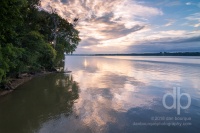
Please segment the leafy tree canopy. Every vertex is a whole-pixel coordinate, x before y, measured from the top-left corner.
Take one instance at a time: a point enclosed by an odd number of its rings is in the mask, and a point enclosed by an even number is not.
[[[59,16],[55,11],[49,12],[37,10],[40,5],[40,0],[1,0],[0,3],[0,40],[0,83],[2,83],[10,77],[18,75],[24,72],[31,72],[40,71],[46,69],[51,69],[58,65],[62,61],[64,56],[64,52],[69,53],[74,52],[77,47],[78,43],[80,42],[79,33],[75,28],[75,25],[71,24],[65,19]],[[79,19],[74,19],[77,21]]]

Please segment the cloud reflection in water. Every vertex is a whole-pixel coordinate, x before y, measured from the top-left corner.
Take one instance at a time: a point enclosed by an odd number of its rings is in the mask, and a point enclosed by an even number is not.
[[[80,97],[75,105],[77,113],[80,117],[81,121],[88,126],[98,131],[101,130],[106,130],[108,123],[117,123],[118,119],[114,114],[114,112],[125,113],[130,110],[135,108],[141,108],[142,110],[149,109],[153,111],[163,110],[162,103],[162,97],[165,92],[170,91],[171,88],[180,84],[185,86],[185,87],[189,86],[193,83],[199,86],[194,77],[198,76],[191,73],[187,76],[193,76],[193,79],[184,83],[182,83],[185,79],[182,75],[186,73],[189,66],[173,65],[175,64],[167,65],[165,63],[145,62],[136,62],[128,60],[112,59],[102,57],[67,57],[67,60],[73,60],[76,58],[76,64],[68,64],[68,66],[73,72],[74,79],[79,83],[80,87]],[[82,69],[81,63],[85,65],[85,69]],[[155,110],[155,105],[160,107]],[[79,66],[77,62],[80,62]],[[87,67],[85,64],[87,61]]]

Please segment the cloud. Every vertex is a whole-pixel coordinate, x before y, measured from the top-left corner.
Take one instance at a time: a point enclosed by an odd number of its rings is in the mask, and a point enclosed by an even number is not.
[[[191,6],[196,6],[200,8],[200,2],[198,3],[187,2],[186,4],[185,2],[186,5],[190,6],[193,5]]]
[[[164,52],[162,51],[169,52],[190,52],[188,51],[199,52],[200,50],[200,45],[199,40],[200,42],[200,36],[195,36],[197,37],[185,38],[180,38],[176,39],[172,38],[165,38],[158,40],[154,40],[147,42],[141,43],[137,43],[139,44],[129,46],[126,51],[128,53],[132,53],[137,52],[135,53],[146,52]]]
[[[190,43],[195,42],[199,42],[200,40],[200,36],[194,36],[196,37],[183,38],[185,37],[173,38],[165,38],[158,40],[152,40],[151,43],[165,44],[169,44],[170,42],[170,44],[181,43],[187,43],[192,42]]]
[[[148,18],[159,15],[163,15],[162,11],[159,9],[143,5],[134,1],[130,0],[94,0],[90,1],[86,0],[51,0],[53,1],[42,0],[41,5],[45,10],[50,11],[50,6],[54,8],[62,17],[67,18],[68,21],[72,21],[74,17],[79,17],[79,22],[77,28],[80,32],[80,36],[82,40],[79,47],[84,46],[93,46],[95,42],[95,44],[99,46],[104,44],[105,41],[113,40],[117,41],[120,38],[126,37],[128,35],[138,31],[143,30],[148,26]]]
[[[152,34],[145,37],[142,37],[140,38],[136,36],[137,38],[137,40],[135,40],[135,44],[146,43],[156,43],[154,42],[162,44],[165,42],[168,43],[170,42],[171,43],[182,43],[186,41],[183,41],[183,40],[187,39],[185,40],[189,39],[187,42],[189,42],[189,40],[192,42],[194,42],[194,40],[199,41],[199,39],[200,31],[195,31],[189,32],[182,30],[167,30],[165,31],[161,31],[153,32]],[[180,41],[181,39],[182,41]]]
[[[172,1],[174,2],[170,2],[166,5],[169,6],[176,6],[181,5],[181,2],[179,1]]]
[[[62,17],[67,19],[71,23],[76,16],[80,19],[76,28],[80,31],[80,36],[82,40],[79,45],[77,51],[81,53],[122,53],[129,48],[144,46],[143,50],[144,49],[149,47],[148,42],[152,44],[151,48],[157,49],[152,45],[154,44],[159,47],[171,46],[173,45],[168,45],[162,46],[165,44],[164,41],[171,44],[173,43],[168,41],[175,41],[181,37],[184,38],[189,38],[194,37],[200,34],[198,30],[196,31],[182,30],[168,29],[176,25],[173,23],[178,23],[175,18],[171,19],[165,19],[163,11],[159,8],[153,7],[145,1],[139,2],[135,0],[53,0],[49,1],[45,0],[42,0],[41,4],[43,9],[49,11],[51,10],[50,6],[54,8]],[[198,28],[200,25],[200,13],[194,13],[184,19],[189,22],[187,22],[187,27],[188,25]],[[172,6],[170,7],[181,5],[180,1],[171,1],[166,0],[157,4],[162,4],[159,6]],[[160,18],[155,21],[158,23],[163,19],[168,21],[164,26],[162,22],[162,29],[155,28],[154,24],[151,23],[154,18]],[[163,45],[158,46],[158,43],[163,43]]]
[[[167,30],[165,31],[159,31],[155,32],[149,31],[150,32],[145,34],[148,36],[142,35],[143,36],[137,35],[135,37],[131,39],[135,41],[131,43],[133,44],[128,46],[127,46],[125,51],[129,53],[134,52],[138,53],[139,52],[160,52],[164,51],[168,52],[187,51],[200,51],[200,31],[193,31],[189,32],[182,30]]]
[[[197,27],[195,28],[200,27],[200,23],[198,23],[193,25],[195,26],[193,27]]]
[[[115,26],[104,30],[99,31],[103,33],[101,34],[103,34],[108,37],[111,37],[108,39],[123,37],[121,36],[125,36],[133,32],[139,31],[140,30],[144,28],[145,26],[136,25],[130,29],[125,28],[125,26],[121,24],[116,24],[118,25],[113,25]]]
[[[200,27],[200,13],[196,13],[192,14],[184,19],[188,20],[187,25],[192,26],[198,28],[196,27]]]
[[[173,43],[184,43],[195,42],[199,42],[200,40],[200,36],[196,36],[194,37],[188,38],[184,38],[174,41],[171,42]]]
[[[160,31],[159,34],[161,35],[165,35],[176,36],[180,36],[185,34],[187,32],[183,30],[169,30],[167,31]]]
[[[173,25],[175,22],[175,20],[166,20],[168,21],[164,26],[168,27],[169,26]]]
[[[186,17],[187,20],[194,21],[195,20],[200,21],[200,13],[195,13],[193,14],[189,15],[191,16]]]
[[[81,46],[83,47],[96,45],[96,44],[100,43],[100,40],[98,39],[92,38],[88,38],[82,41],[82,45]]]
[[[162,0],[163,1],[157,0],[157,1],[153,3],[155,4],[161,6],[159,5],[164,6],[170,7],[177,6],[181,5],[181,2],[177,0],[176,1]]]
[[[190,2],[188,2],[184,4],[188,5],[192,5],[192,3]]]

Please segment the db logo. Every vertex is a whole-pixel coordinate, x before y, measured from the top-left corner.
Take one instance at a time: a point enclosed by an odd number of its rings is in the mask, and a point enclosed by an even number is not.
[[[191,98],[189,94],[185,93],[180,93],[180,87],[174,87],[173,89],[173,93],[166,93],[163,97],[162,101],[163,105],[166,109],[177,109],[177,114],[180,115],[180,109],[186,109],[190,107],[191,103]],[[186,96],[188,100],[187,105],[183,106],[181,105],[180,100],[182,96]],[[166,104],[166,98],[169,97],[169,96],[173,98],[173,104],[170,106]]]

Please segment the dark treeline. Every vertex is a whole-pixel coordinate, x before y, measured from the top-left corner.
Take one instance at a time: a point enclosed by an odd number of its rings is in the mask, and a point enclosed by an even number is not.
[[[9,77],[14,77],[18,76],[22,73],[32,73],[37,72],[43,70],[51,70],[60,64],[64,56],[64,52],[68,53],[72,53],[76,48],[80,40],[79,36],[79,32],[75,28],[75,24],[78,19],[74,19],[74,23],[70,23],[65,19],[59,16],[53,8],[51,12],[47,12],[40,9],[40,0],[1,0],[0,3],[0,84],[3,84],[9,81]]]

